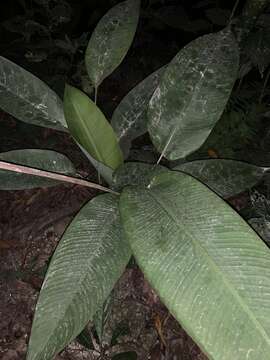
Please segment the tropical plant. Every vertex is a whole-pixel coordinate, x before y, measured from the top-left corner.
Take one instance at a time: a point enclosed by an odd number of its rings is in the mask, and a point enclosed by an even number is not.
[[[111,126],[97,105],[99,84],[120,64],[128,50],[134,37],[139,16],[140,0],[126,0],[112,8],[99,22],[88,44],[85,60],[90,79],[95,89],[94,101],[73,86],[67,84],[63,104],[53,91],[33,75],[6,59],[1,57],[0,90],[0,104],[3,109],[23,121],[70,132],[73,137],[109,187],[91,183],[75,177],[76,171],[72,163],[62,155],[51,151],[27,149],[0,154],[1,179],[0,188],[9,189],[33,188],[39,186],[55,185],[55,181],[69,181],[108,192],[89,201],[79,212],[67,228],[52,258],[38,299],[27,356],[28,360],[50,360],[82,331],[89,321],[94,319],[133,255],[144,274],[169,310],[210,359],[221,360],[234,359],[265,360],[269,358],[270,346],[270,324],[269,320],[270,298],[270,255],[268,247],[244,220],[223,200],[255,185],[269,169],[246,163],[227,159],[198,160],[186,163],[185,158],[204,143],[221,116],[229,98],[238,74],[239,58],[238,46],[229,25],[221,31],[202,36],[188,44],[165,66],[148,77],[128,93],[114,112]],[[147,131],[160,156],[157,165],[135,162],[124,162],[123,151],[128,158],[130,141]],[[158,164],[164,157],[168,166],[172,160],[181,160],[181,164],[171,169]],[[16,179],[11,175],[10,171],[16,172]]]

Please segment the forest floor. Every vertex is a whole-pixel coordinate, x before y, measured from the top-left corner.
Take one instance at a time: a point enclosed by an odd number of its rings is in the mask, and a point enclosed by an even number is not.
[[[77,186],[61,184],[53,187],[21,191],[0,191],[0,337],[0,360],[26,360],[27,346],[29,339],[35,306],[50,258],[68,224],[81,207],[98,193],[94,191]],[[126,270],[120,279],[114,291],[112,305],[105,327],[105,338],[102,348],[110,356],[103,359],[134,359],[143,360],[203,360],[207,359],[192,340],[173,318],[150,287],[134,262]],[[45,147],[49,138],[51,147],[69,156],[78,166],[78,173],[94,181],[96,180],[95,172],[68,136],[63,136],[44,129],[29,131],[29,127],[17,123],[8,115],[1,113],[0,119],[1,131],[1,151],[17,148],[41,147]],[[94,350],[88,349],[87,338],[85,343],[80,340],[70,344],[56,359],[74,360],[87,359],[98,359],[100,346],[96,345]],[[90,343],[94,336],[90,330],[88,334]],[[126,357],[114,357],[124,352]]]

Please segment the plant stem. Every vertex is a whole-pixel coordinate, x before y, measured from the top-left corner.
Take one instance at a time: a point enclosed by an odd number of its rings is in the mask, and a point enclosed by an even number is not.
[[[0,162],[0,169],[14,172],[19,173],[42,177],[73,184],[95,189],[114,194],[119,195],[121,195],[119,193],[95,183],[90,182],[88,181],[73,177],[56,173],[50,172],[29,167],[12,163],[1,161]]]
[[[94,89],[94,101],[97,106],[98,87],[98,85],[96,85]],[[98,181],[100,185],[101,183],[101,178],[99,170],[98,172]]]
[[[96,105],[97,103],[98,90],[98,86],[95,86],[94,91],[94,101]]]
[[[236,0],[230,16],[228,23],[228,25],[230,24],[234,16],[236,10],[239,4],[240,0]]]
[[[164,157],[165,154],[169,145],[170,145],[172,139],[176,131],[176,127],[172,132],[172,133],[169,138],[166,144],[165,145],[163,150],[156,164],[158,165],[163,157]]]
[[[270,67],[265,78],[264,85],[263,83],[263,88],[261,92],[260,99],[259,97],[259,102],[261,105],[264,96],[266,87],[270,77]]]

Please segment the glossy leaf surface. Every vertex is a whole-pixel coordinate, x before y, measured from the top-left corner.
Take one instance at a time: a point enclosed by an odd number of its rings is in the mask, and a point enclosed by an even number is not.
[[[0,106],[2,109],[16,118],[27,123],[56,129],[65,131],[66,123],[64,116],[62,102],[58,95],[41,80],[32,74],[16,64],[3,57],[0,57]]]
[[[227,198],[233,196],[254,186],[260,181],[267,170],[267,168],[260,167],[247,163],[235,160],[221,159],[207,159],[205,160],[197,160],[179,165],[174,168],[174,170],[179,170],[191,175],[202,182],[222,197]]]
[[[159,82],[160,78],[166,67],[162,67],[148,76],[131,90],[122,100],[114,112],[112,118],[111,124],[119,140],[122,149],[126,149],[125,153],[128,154],[131,145],[131,141],[147,132],[147,114],[148,104],[151,97]]]
[[[182,49],[168,65],[150,101],[148,113],[149,120],[148,128],[152,141],[159,152],[168,159],[175,160],[186,156],[201,146],[208,136],[221,115],[229,97],[237,75],[239,58],[238,49],[233,36],[229,30],[225,29],[221,32],[200,37],[193,41]]]
[[[173,315],[207,355],[209,359],[220,360],[236,359],[241,360],[269,360],[270,344],[270,321],[269,317],[270,307],[270,252],[266,245],[243,219],[219,197],[196,179],[184,173],[170,172],[156,176],[147,190],[137,187],[124,188],[120,201],[120,211],[125,233],[138,263],[150,283]]]
[[[75,139],[93,158],[114,170],[123,162],[123,156],[115,134],[111,126],[101,111],[88,96],[79,90],[69,85],[66,85],[64,100],[64,107],[65,115],[69,130]]]
[[[0,153],[0,160],[17,164],[35,168],[42,170],[74,176],[76,175],[76,169],[69,159],[64,155],[51,150],[31,149],[24,149],[22,150],[15,150],[3,153]],[[12,172],[4,170],[0,170],[0,190],[17,190],[30,189],[40,187],[44,187],[56,185],[59,185],[61,182],[48,179],[36,176],[33,176],[25,174]]]
[[[99,22],[94,31],[87,46],[85,57],[86,68],[91,81],[94,85],[96,87],[119,66],[126,54],[131,44],[135,34],[139,17],[140,1],[138,0],[127,0],[116,5],[105,14]]]
[[[115,283],[123,272],[131,254],[128,244],[124,239],[118,211],[118,196],[107,194],[94,198],[83,207],[68,227],[54,254],[44,281],[37,305],[30,340],[27,360],[51,360],[55,354],[62,350],[67,344],[79,334],[107,298]]]

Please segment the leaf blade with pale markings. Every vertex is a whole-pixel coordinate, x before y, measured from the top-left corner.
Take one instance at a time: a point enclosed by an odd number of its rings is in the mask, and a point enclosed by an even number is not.
[[[0,57],[0,106],[2,109],[21,121],[32,124],[56,129],[59,130],[66,131],[65,127],[67,127],[64,115],[62,102],[58,95],[43,82],[35,76],[18,65],[3,57]]]
[[[168,172],[154,178],[148,189],[129,187],[124,189],[120,199],[120,211],[125,233],[138,264],[151,284],[170,311],[202,349],[211,359],[220,360],[236,359],[241,360],[268,360],[270,350],[270,321],[269,317],[270,305],[270,256],[269,249],[245,221],[228,205],[219,197],[196,179],[184,173]]]
[[[193,41],[182,49],[167,66],[163,76],[149,103],[148,118],[148,128],[152,141],[159,152],[170,160],[175,160],[186,156],[194,151],[202,145],[221,116],[237,76],[239,57],[237,45],[230,30],[226,29],[218,33],[202,36]]]
[[[94,31],[91,37],[86,50],[85,57],[86,68],[90,79],[96,89],[104,79],[108,76],[119,66],[126,54],[133,40],[136,30],[139,17],[140,1],[138,0],[127,0],[116,5],[105,14],[99,22]]]
[[[205,160],[196,160],[179,165],[173,168],[173,170],[179,170],[193,176],[208,186],[219,195],[226,198],[233,196],[250,188],[257,184],[263,177],[268,168],[260,167],[247,163],[241,161],[225,159],[207,159]]]
[[[76,176],[76,169],[69,159],[63,154],[51,150],[31,149],[23,149],[21,150],[13,150],[8,152],[0,153],[0,160],[20,165],[36,168],[42,170],[73,176]],[[0,190],[18,190],[31,189],[39,187],[45,187],[59,185],[61,182],[36,176],[29,175],[21,173],[12,172],[4,170],[0,170]]]
[[[132,140],[142,135],[147,132],[147,110],[149,101],[160,80],[161,76],[165,69],[165,65],[148,76],[131,90],[121,101],[115,110],[112,117],[111,124],[118,138],[120,144],[125,151],[128,155]]]
[[[78,335],[100,307],[108,296],[114,285],[124,270],[130,258],[130,249],[123,236],[118,207],[118,196],[107,194],[94,198],[84,206],[73,220],[65,232],[53,256],[40,293],[33,323],[28,351],[27,360],[51,360],[54,355],[60,351],[73,339]]]

